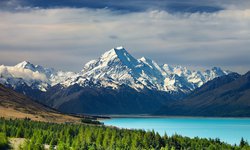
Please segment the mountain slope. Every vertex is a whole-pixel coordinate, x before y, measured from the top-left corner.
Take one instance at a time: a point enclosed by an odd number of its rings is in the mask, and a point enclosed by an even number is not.
[[[194,91],[193,93],[183,100],[170,103],[160,109],[156,114],[167,115],[195,116],[214,116],[249,117],[250,115],[250,72],[249,72],[242,76],[235,73],[229,74],[229,75],[216,78],[214,80],[210,81]]]
[[[159,109],[166,101],[173,99],[171,95],[165,92],[158,91],[146,90],[138,92],[138,91],[130,87],[124,85],[119,87],[118,89],[107,88],[95,87],[96,86],[90,87],[82,87],[77,84],[71,86],[66,88],[62,88],[62,86],[57,86],[53,87],[49,90],[47,92],[44,99],[46,104],[63,112],[72,113],[97,114],[147,114],[152,113]]]
[[[204,72],[187,70],[187,68],[179,66],[169,66],[167,70],[166,65],[160,66],[154,61],[144,57],[140,59],[136,59],[132,56],[122,47],[118,47],[104,53],[99,59],[91,61],[85,65],[80,75],[88,79],[91,78],[101,81],[106,81],[106,83],[113,83],[124,84],[133,88],[139,90],[147,88],[152,90],[156,90],[170,92],[175,92],[188,93],[208,81],[216,77],[228,74],[228,72],[224,71],[217,67],[213,68],[214,69],[204,71]],[[103,87],[111,85],[108,85],[102,84]]]
[[[33,120],[45,121],[54,122],[67,122],[65,121],[78,122],[79,118],[74,117],[66,115],[64,115],[60,113],[41,104],[37,103],[23,95],[13,91],[13,90],[6,88],[0,84],[0,115],[1,117],[12,118],[25,118],[27,117]]]
[[[76,73],[72,72],[68,72],[58,71],[52,68],[46,68],[39,65],[33,65],[32,63],[25,61],[24,61],[14,66],[7,66],[1,65],[0,68],[0,83],[8,87],[10,87],[16,90],[21,92],[21,93],[29,95],[30,91],[34,90],[38,90],[42,92],[46,92],[50,87],[55,85],[64,81],[70,76],[74,76]],[[21,90],[24,86],[26,90],[25,89],[22,93]]]
[[[79,73],[70,72],[56,71],[55,69],[47,68],[38,65],[34,65],[29,62],[25,61],[13,66],[0,65],[0,83],[30,97],[35,100],[64,112],[75,113],[106,114],[147,114],[152,113],[170,100],[176,100],[184,97],[191,92],[205,83],[217,77],[225,75],[230,71],[225,71],[217,67],[204,71],[194,71],[181,66],[159,65],[154,61],[144,57],[137,59],[132,56],[124,47],[117,47],[106,52],[98,58],[87,63]]]

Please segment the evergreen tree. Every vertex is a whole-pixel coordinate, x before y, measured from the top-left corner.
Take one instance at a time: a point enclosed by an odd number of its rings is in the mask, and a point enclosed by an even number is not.
[[[242,148],[246,146],[248,146],[248,142],[246,141],[242,138],[241,138],[239,147],[240,146]]]
[[[39,122],[27,120],[17,120],[6,119],[0,118],[0,149],[2,149],[3,145],[8,145],[8,141],[7,137],[24,137],[27,139],[24,144],[20,148],[24,150],[43,150],[45,144],[49,144],[51,150],[52,150],[54,145],[58,150],[87,150],[91,149],[102,150],[148,150],[152,149],[161,150],[171,150],[200,149],[211,150],[215,149],[226,150],[246,150],[250,149],[248,143],[242,138],[240,142],[239,146],[235,145],[230,145],[220,141],[219,139],[211,139],[199,138],[197,137],[193,138],[183,137],[179,135],[167,136],[167,134],[161,136],[156,132],[152,131],[120,129],[111,127],[99,126],[91,126],[83,124],[62,124]]]

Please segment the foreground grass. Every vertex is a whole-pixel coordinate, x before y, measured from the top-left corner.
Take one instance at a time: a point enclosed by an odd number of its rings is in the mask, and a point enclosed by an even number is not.
[[[1,150],[4,149],[2,150],[10,148],[9,145],[8,139],[7,138],[5,134],[5,133],[0,132],[0,148]]]
[[[40,150],[44,149],[44,144],[49,145],[50,149],[54,149],[56,147],[57,150],[66,150],[70,149],[75,150],[104,150],[108,149],[113,150],[137,150],[147,149],[172,150],[186,149],[197,150],[195,149],[202,150],[236,150],[240,149],[245,150],[249,150],[250,148],[247,142],[242,140],[240,146],[234,145],[230,145],[220,141],[219,139],[191,138],[179,136],[180,135],[166,136],[168,135],[161,136],[153,131],[135,130],[120,129],[111,127],[90,125],[80,124],[63,124],[40,122],[28,120],[15,120],[0,118],[0,140],[4,148],[8,148],[8,142],[7,137],[23,138],[27,139],[25,143],[19,148],[26,150]]]

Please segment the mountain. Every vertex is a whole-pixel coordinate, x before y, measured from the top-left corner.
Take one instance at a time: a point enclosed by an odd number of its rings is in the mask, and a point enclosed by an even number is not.
[[[91,80],[95,83],[100,83],[100,87],[110,87],[114,89],[123,84],[129,86],[134,89],[139,91],[146,89],[162,91],[169,92],[169,93],[173,92],[188,93],[210,80],[216,77],[228,74],[230,71],[224,71],[217,67],[212,68],[214,69],[203,71],[191,71],[184,67],[178,66],[171,66],[166,64],[162,65],[159,65],[154,61],[144,57],[137,59],[131,55],[122,47],[117,47],[105,52],[102,56],[95,60],[90,61],[85,65],[83,69],[78,75],[68,79],[64,82],[60,83],[66,86],[69,86],[75,84],[86,86],[85,81]]]
[[[163,115],[186,116],[214,116],[219,117],[217,116],[228,117],[250,117],[250,71],[244,75],[240,75],[236,73],[234,73],[216,78],[206,83],[202,86],[194,91],[188,96],[184,99],[179,101],[171,102],[167,104],[159,110],[156,114],[159,115]]]
[[[159,109],[163,105],[164,105],[166,101],[173,99],[173,96],[168,93],[160,91],[148,90],[138,91],[128,86],[124,85],[120,86],[116,89],[99,87],[91,86],[85,87],[81,87],[79,84],[75,84],[66,88],[62,88],[62,86],[55,86],[48,90],[45,94],[44,100],[46,104],[63,112],[68,113],[94,114],[98,115],[103,114],[149,114],[154,112]]]
[[[35,93],[44,92],[46,92],[50,87],[55,85],[65,80],[70,76],[72,76],[76,73],[70,72],[56,71],[55,69],[51,68],[45,68],[39,65],[34,65],[29,62],[25,61],[24,61],[14,66],[7,66],[1,65],[0,68],[0,83],[8,87],[10,87],[19,92],[29,95],[29,93],[33,93],[30,91],[35,91]]]
[[[137,114],[140,113],[151,113],[155,111],[170,100],[176,100],[182,98],[205,83],[219,76],[227,75],[231,71],[225,71],[217,67],[204,71],[194,71],[181,66],[172,66],[167,64],[159,65],[154,61],[148,58],[143,57],[139,59],[134,58],[127,50],[122,47],[117,47],[106,52],[98,58],[87,63],[82,70],[77,73],[71,72],[57,71],[51,68],[46,68],[39,65],[33,65],[32,63],[25,61],[13,66],[0,65],[0,83],[32,98],[42,103],[65,112],[105,114],[112,113],[126,114],[131,113]]]
[[[179,92],[188,93],[198,87],[210,80],[216,77],[228,74],[230,71],[224,71],[217,67],[202,72],[189,70],[185,67],[177,66],[171,66],[166,64],[162,65],[159,65],[154,61],[144,57],[137,59],[131,55],[122,47],[117,47],[106,52],[96,60],[93,60],[87,63],[79,73],[58,71],[52,68],[45,68],[39,65],[34,65],[29,62],[24,61],[14,66],[8,66],[0,65],[0,83],[15,88],[19,85],[23,85],[25,84],[29,87],[45,92],[51,87],[57,84],[62,84],[65,88],[75,84],[78,84],[83,87],[88,86],[88,81],[91,80],[95,84],[100,83],[100,87],[110,87],[114,89],[123,84],[137,90],[142,90],[146,88],[153,90],[156,90],[170,92]]]
[[[47,107],[41,104],[37,103],[23,95],[14,91],[11,89],[7,88],[0,84],[0,115],[1,117],[12,118],[29,118],[33,120],[43,121],[54,122],[64,122],[68,121],[73,122],[79,122],[79,118],[62,114],[55,110]]]

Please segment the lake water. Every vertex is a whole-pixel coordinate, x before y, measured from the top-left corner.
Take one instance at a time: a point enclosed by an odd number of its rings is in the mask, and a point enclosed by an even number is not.
[[[240,119],[236,118],[114,118],[110,119],[101,121],[106,125],[110,125],[115,126],[120,128],[137,129],[152,130],[152,129],[162,135],[166,132],[168,136],[176,133],[183,136],[194,137],[196,136],[206,138],[220,138],[221,140],[231,144],[239,144],[239,142],[242,137],[250,143],[250,118],[244,118]]]

